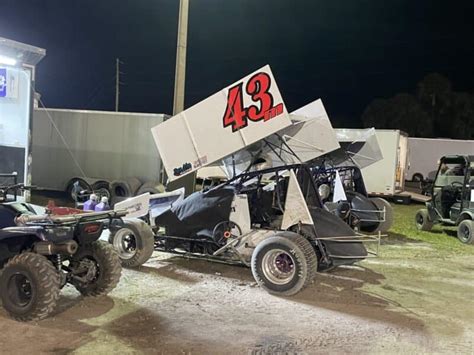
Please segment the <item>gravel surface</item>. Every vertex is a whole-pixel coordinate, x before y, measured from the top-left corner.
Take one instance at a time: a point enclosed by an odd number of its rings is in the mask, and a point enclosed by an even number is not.
[[[136,270],[124,270],[120,285],[106,298],[83,298],[70,286],[63,290],[59,308],[53,317],[37,323],[20,323],[10,320],[0,307],[0,341],[2,353],[58,353],[97,354],[114,353],[129,354],[149,353],[184,354],[237,353],[247,354],[330,353],[474,353],[474,296],[474,247],[463,246],[469,253],[443,253],[433,244],[393,233],[381,245],[380,258],[366,260],[355,267],[339,268],[327,274],[318,274],[314,283],[298,295],[288,298],[271,296],[256,286],[249,269],[155,253],[148,263]]]

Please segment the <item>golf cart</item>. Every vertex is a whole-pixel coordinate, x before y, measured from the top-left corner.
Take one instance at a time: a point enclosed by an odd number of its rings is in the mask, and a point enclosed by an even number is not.
[[[434,224],[440,224],[454,226],[458,226],[457,237],[461,242],[469,244],[474,244],[474,156],[453,155],[441,157],[435,180],[431,187],[431,200],[426,203],[426,209],[422,209],[417,212],[415,219],[416,225],[419,230],[430,231]]]
[[[117,249],[124,265],[136,266],[147,260],[140,255],[150,255],[153,250],[250,267],[257,283],[271,294],[294,295],[313,280],[317,272],[352,263],[374,255],[365,248],[364,242],[378,243],[381,236],[366,236],[356,233],[340,218],[324,209],[309,168],[304,163],[339,147],[331,126],[320,100],[315,104],[321,109],[321,115],[308,118],[289,115],[286,111],[269,67],[265,67],[231,86],[153,128],[152,132],[168,176],[171,181],[210,165],[222,165],[228,173],[228,181],[192,194],[185,199],[170,201],[168,208],[155,215],[153,234],[145,237],[145,232],[138,235],[131,229],[129,234],[113,233],[110,241]],[[124,201],[133,212],[139,197]],[[265,90],[263,97],[272,99],[267,101],[255,94],[254,90]],[[251,104],[260,101],[260,110],[267,106],[267,111],[258,113],[259,107]],[[176,149],[176,132],[180,132],[178,149]],[[318,135],[311,134],[308,127],[316,128]],[[235,106],[247,105],[247,109]],[[148,214],[146,207],[141,213]],[[244,87],[248,96],[242,92]],[[265,168],[267,161],[271,166]]]
[[[53,312],[59,299],[60,289],[68,283],[72,285],[84,296],[94,296],[105,295],[115,288],[120,279],[121,271],[120,261],[112,246],[105,242],[98,240],[104,228],[121,229],[121,218],[127,212],[110,212],[63,216],[47,215],[37,215],[34,208],[29,204],[17,201],[18,194],[27,189],[23,184],[17,184],[15,175],[1,174],[2,178],[11,177],[15,180],[13,184],[0,185],[0,297],[4,308],[11,317],[19,321],[41,320]]]

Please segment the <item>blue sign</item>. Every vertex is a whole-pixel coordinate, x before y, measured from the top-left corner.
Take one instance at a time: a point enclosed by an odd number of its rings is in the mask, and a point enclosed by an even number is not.
[[[6,68],[0,68],[0,97],[6,97],[7,95],[7,72]]]

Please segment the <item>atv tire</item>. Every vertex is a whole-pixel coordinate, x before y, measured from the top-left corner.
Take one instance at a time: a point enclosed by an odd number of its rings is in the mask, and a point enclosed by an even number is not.
[[[461,222],[458,227],[457,236],[459,240],[463,243],[468,244],[474,244],[474,221],[469,219],[466,219]]]
[[[374,232],[378,232],[385,233],[392,227],[394,219],[393,212],[393,208],[390,203],[386,200],[382,198],[371,198],[370,200],[374,203],[377,208],[377,209],[382,210],[385,208],[385,220],[378,225]],[[377,215],[382,216],[382,213]]]
[[[299,292],[311,283],[316,274],[318,266],[317,257],[313,247],[307,239],[300,235],[295,233],[287,232],[270,237],[258,244],[252,255],[251,265],[252,273],[257,283],[264,289],[271,294],[283,296],[290,296]]]
[[[84,296],[100,296],[105,295],[112,291],[117,285],[120,279],[122,269],[118,255],[112,246],[107,242],[99,240],[94,242],[87,247],[82,247],[74,256],[71,267],[73,270],[78,268],[78,264],[85,261],[93,263],[96,268],[96,273],[94,279],[88,282],[83,282],[76,279],[72,279],[72,283],[77,290]]]
[[[51,262],[45,256],[29,252],[13,256],[3,268],[0,278],[0,295],[4,308],[12,318],[18,321],[37,321],[45,318],[52,313],[56,306],[58,301],[61,287],[60,275]]]
[[[426,209],[421,209],[416,213],[415,220],[416,226],[418,230],[425,231],[430,231],[432,228],[434,223],[430,220],[428,212]]]
[[[109,242],[118,253],[122,266],[131,268],[140,266],[149,260],[154,250],[154,235],[150,226],[140,219],[127,219],[129,220],[124,220],[123,227],[110,233]]]

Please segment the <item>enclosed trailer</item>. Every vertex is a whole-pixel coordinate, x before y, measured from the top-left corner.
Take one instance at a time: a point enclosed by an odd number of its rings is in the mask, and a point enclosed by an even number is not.
[[[54,190],[65,190],[70,180],[75,177],[98,179],[103,179],[108,181],[124,179],[128,177],[139,177],[145,180],[159,180],[161,170],[161,161],[152,137],[149,133],[151,128],[164,121],[165,115],[159,114],[129,113],[56,109],[35,109],[32,152],[32,180],[33,184],[42,188]]]
[[[436,173],[438,166],[439,159],[443,156],[452,155],[474,155],[474,140],[463,140],[445,139],[439,138],[435,139],[427,138],[416,138],[410,137],[408,139],[409,153],[409,163],[407,175],[407,179],[413,181],[422,181],[426,179],[432,179]]]
[[[383,159],[363,168],[362,172],[368,195],[394,196],[404,191],[404,183],[407,171],[408,161],[408,135],[400,130],[386,130],[376,129],[376,135]],[[339,132],[344,131],[344,136],[349,137],[353,136],[355,140],[366,129],[345,129],[343,130],[335,130]]]

